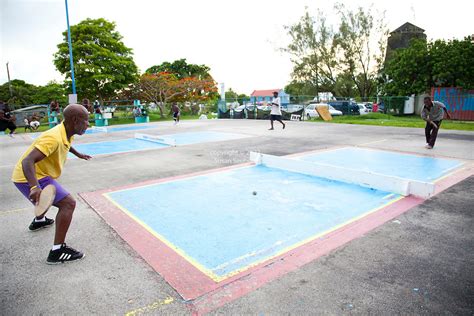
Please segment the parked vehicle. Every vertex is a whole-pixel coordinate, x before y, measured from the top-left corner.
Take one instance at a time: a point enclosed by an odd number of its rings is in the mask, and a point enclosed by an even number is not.
[[[323,106],[328,108],[329,113],[333,116],[339,116],[343,114],[341,111],[335,109],[335,108],[330,105],[323,103],[310,103],[305,109],[305,116],[308,120],[312,118],[316,118],[320,116],[316,110],[317,105],[318,106]]]
[[[282,105],[282,109],[283,109],[288,112],[293,112],[298,111],[304,108],[304,105],[300,104],[287,104],[284,109]]]
[[[334,116],[340,116],[344,114],[341,111],[337,110],[333,107],[330,105],[328,105],[328,109],[331,115]]]
[[[335,109],[342,112],[344,116],[345,115],[360,115],[359,108],[359,107],[356,102],[345,100],[340,100],[336,101],[331,101],[327,103],[332,106]]]
[[[319,115],[316,110],[316,104],[311,103],[305,107],[304,116],[306,119],[310,120],[311,118],[315,118],[319,117]]]
[[[359,103],[357,104],[359,108],[360,115],[364,115],[369,114],[370,111],[369,110],[366,106],[366,105],[362,103]]]

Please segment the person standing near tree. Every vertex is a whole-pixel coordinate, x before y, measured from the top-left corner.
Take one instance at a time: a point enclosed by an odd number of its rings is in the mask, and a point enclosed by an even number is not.
[[[173,113],[174,125],[175,123],[175,125],[179,123],[180,115],[180,109],[176,102],[174,102],[171,109]]]
[[[447,119],[451,119],[450,115],[447,111],[446,107],[443,103],[436,101],[432,101],[430,97],[424,97],[424,105],[423,109],[421,113],[421,117],[426,123],[425,130],[426,144],[425,148],[430,149],[434,147],[440,126],[446,112]]]

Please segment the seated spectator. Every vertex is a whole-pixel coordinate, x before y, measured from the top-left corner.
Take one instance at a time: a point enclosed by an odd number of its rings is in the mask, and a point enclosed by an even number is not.
[[[102,114],[100,107],[95,107],[95,109],[94,113],[97,114]]]
[[[29,123],[33,131],[39,130],[38,129],[40,125],[40,118],[38,114],[34,112]]]
[[[135,106],[133,110],[133,115],[136,117],[141,116],[142,112],[141,114],[141,110],[139,106]]]
[[[94,103],[93,107],[94,109],[94,113],[97,114],[102,114],[100,107],[100,103],[96,100]]]
[[[25,133],[29,128],[29,130],[33,130],[31,128],[29,119],[26,116],[24,119],[24,127]]]

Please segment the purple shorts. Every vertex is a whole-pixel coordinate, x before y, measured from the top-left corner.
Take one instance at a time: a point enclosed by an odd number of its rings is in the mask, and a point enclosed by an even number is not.
[[[39,180],[38,180],[40,188],[42,188],[42,189],[46,186],[50,184],[55,186],[56,188],[56,195],[53,204],[55,204],[63,199],[70,194],[56,181],[50,177],[46,177]],[[14,184],[23,195],[29,200],[30,187],[28,183],[20,183],[14,182]]]

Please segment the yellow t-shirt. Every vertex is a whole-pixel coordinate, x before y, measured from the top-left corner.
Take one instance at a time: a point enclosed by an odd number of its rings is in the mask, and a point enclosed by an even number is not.
[[[73,137],[68,141],[65,127],[62,123],[53,128],[41,134],[30,146],[19,160],[14,168],[12,176],[12,181],[19,183],[27,182],[23,172],[22,163],[23,159],[35,148],[42,152],[46,157],[35,164],[36,176],[38,180],[48,176],[54,179],[58,178],[61,175],[62,169],[66,161]]]

